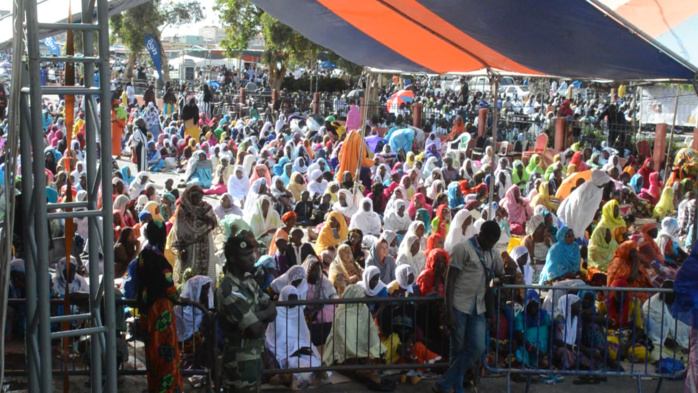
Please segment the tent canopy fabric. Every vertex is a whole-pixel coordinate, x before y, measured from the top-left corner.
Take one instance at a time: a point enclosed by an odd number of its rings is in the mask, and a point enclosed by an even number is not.
[[[556,75],[561,77],[618,80],[679,79],[688,80],[696,76],[696,68],[661,51],[588,1],[544,0],[522,3],[518,0],[500,0],[495,2],[474,0],[251,0],[254,4],[316,43],[331,49],[348,60],[367,67],[425,73],[469,72],[486,69],[533,75]]]
[[[602,3],[646,33],[694,65],[698,67],[698,15],[698,1],[694,0],[601,0]]]

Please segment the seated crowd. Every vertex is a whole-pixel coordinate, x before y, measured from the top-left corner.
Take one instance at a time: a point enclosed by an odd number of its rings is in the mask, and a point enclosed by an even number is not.
[[[428,363],[449,359],[452,367],[437,381],[436,390],[447,390],[464,377],[450,375],[479,365],[464,358],[481,356],[474,345],[463,355],[448,334],[457,335],[480,323],[471,317],[484,314],[479,290],[493,272],[496,283],[627,288],[672,288],[684,263],[698,256],[691,253],[694,226],[696,157],[691,149],[679,151],[669,173],[659,174],[652,158],[621,158],[613,148],[577,144],[549,158],[535,154],[511,161],[489,146],[479,155],[447,149],[447,142],[468,131],[458,118],[450,135],[438,135],[396,122],[383,134],[369,125],[362,136],[358,106],[350,104],[346,124],[329,117],[318,131],[309,131],[303,118],[282,116],[274,123],[258,117],[210,119],[201,111],[196,123],[161,117],[159,125],[152,104],[142,117],[135,107],[126,122],[131,131],[125,151],[131,153],[140,170],[124,164],[113,176],[113,232],[115,275],[124,298],[137,299],[141,323],[154,338],[147,343],[148,360],[161,379],[181,355],[164,355],[163,347],[192,339],[201,324],[202,316],[187,310],[164,326],[160,316],[175,309],[174,301],[181,296],[224,312],[228,326],[258,339],[266,368],[293,368],[335,364]],[[660,346],[688,352],[691,326],[672,317],[673,294],[614,291],[499,290],[498,315],[483,317],[483,345],[492,348],[485,361],[491,366],[567,369],[622,369],[621,360],[643,362],[661,358]],[[84,144],[77,138],[68,149],[58,120],[47,133],[46,164],[48,201],[85,200]],[[58,261],[50,288],[56,297],[89,291],[84,265],[75,257]],[[432,297],[440,302],[427,300],[274,306],[274,301]],[[310,373],[276,376],[269,381],[302,388],[324,379],[328,373]],[[24,298],[24,262],[20,258],[11,263],[10,298]],[[376,390],[392,388],[374,368],[346,373]],[[220,288],[243,287],[263,304],[254,312]],[[181,183],[154,184],[150,171],[183,172]],[[89,240],[87,219],[75,219],[76,245],[84,250]],[[67,235],[64,220],[51,220],[52,239]],[[21,321],[22,308],[14,307],[15,321]],[[25,326],[20,322],[13,327],[20,334]],[[252,259],[249,269],[240,259]],[[173,384],[182,382],[177,370]],[[229,248],[246,252],[238,257]]]

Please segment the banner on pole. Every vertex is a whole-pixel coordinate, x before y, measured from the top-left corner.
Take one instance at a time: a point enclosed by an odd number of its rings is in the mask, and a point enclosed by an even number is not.
[[[51,54],[54,55],[59,56],[60,54],[60,48],[53,37],[48,37],[43,40],[45,45],[47,46]]]
[[[145,46],[155,66],[159,76],[159,78],[162,82],[162,69],[161,54],[159,46],[155,38],[151,35],[147,35],[145,38]]]

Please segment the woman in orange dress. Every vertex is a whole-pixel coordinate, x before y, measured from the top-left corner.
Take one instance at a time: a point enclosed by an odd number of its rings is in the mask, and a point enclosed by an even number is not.
[[[637,248],[637,243],[633,241],[627,241],[619,245],[609,266],[607,272],[607,285],[610,287],[616,279],[623,278],[629,283],[629,287],[638,288],[653,288],[644,264],[640,261]],[[643,302],[649,298],[649,293],[645,292],[636,292],[637,298]]]

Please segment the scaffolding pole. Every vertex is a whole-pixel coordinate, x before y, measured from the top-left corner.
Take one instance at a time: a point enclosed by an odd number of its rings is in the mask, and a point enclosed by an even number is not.
[[[85,57],[70,59],[84,64],[84,88],[79,91],[72,87],[60,86],[42,87],[40,75],[39,32],[53,25],[38,23],[37,0],[17,0],[25,5],[18,10],[20,14],[26,12],[27,56],[26,60],[27,76],[22,86],[20,115],[21,121],[21,157],[25,178],[22,184],[22,214],[24,226],[23,253],[26,262],[27,284],[27,352],[29,393],[53,391],[52,372],[51,323],[49,289],[49,246],[51,239],[49,229],[47,210],[55,210],[57,206],[47,206],[44,184],[46,184],[42,112],[43,96],[49,94],[67,95],[72,94],[84,94],[86,151],[86,171],[88,180],[86,209],[70,212],[71,217],[88,219],[88,266],[90,285],[89,317],[86,321],[86,328],[61,332],[61,337],[89,336],[91,340],[91,392],[117,392],[117,387],[113,247],[114,237],[100,235],[111,233],[113,224],[112,209],[112,163],[109,151],[100,148],[99,141],[111,141],[111,94],[110,90],[108,0],[80,0],[83,10],[81,23],[61,25],[83,35]],[[99,87],[94,87],[95,63],[99,69]],[[100,254],[103,254],[103,276],[100,282]],[[23,53],[16,51],[14,56],[22,58]],[[64,310],[68,317],[62,319],[70,319],[70,310]],[[97,41],[94,36],[95,30],[100,33]],[[73,320],[86,320],[79,316],[74,316]],[[100,96],[99,105],[94,96]],[[97,207],[102,198],[102,208]],[[75,206],[65,205],[66,210]]]
[[[493,86],[493,97],[492,116],[493,120],[492,133],[492,148],[494,152],[496,147],[496,142],[498,115],[498,108],[497,104],[498,98],[498,91],[500,76],[490,72],[490,80]],[[494,165],[491,165],[490,171],[491,179],[491,183],[489,186],[489,194],[487,210],[488,212],[488,216],[487,220],[494,220],[496,212],[492,212],[492,205],[496,180],[494,178]]]

